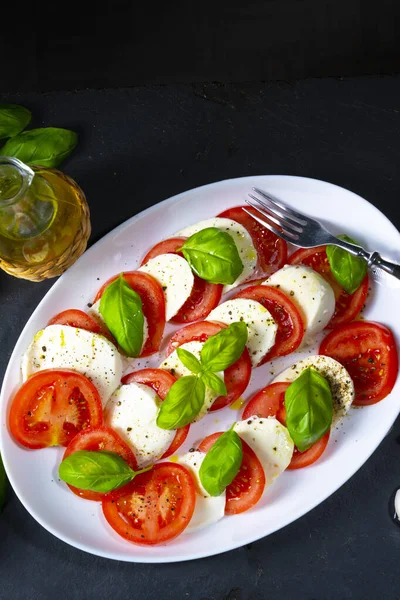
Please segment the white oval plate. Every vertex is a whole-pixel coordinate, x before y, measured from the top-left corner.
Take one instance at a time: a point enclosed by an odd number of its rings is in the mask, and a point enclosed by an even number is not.
[[[331,437],[328,448],[321,460],[308,469],[283,473],[253,509],[243,514],[224,518],[216,524],[195,533],[184,535],[164,546],[148,547],[135,546],[123,540],[110,528],[103,518],[100,504],[83,500],[73,495],[57,477],[57,469],[63,453],[61,447],[30,452],[16,444],[10,436],[7,425],[9,401],[21,382],[20,359],[35,333],[46,324],[50,317],[67,308],[85,309],[87,302],[92,300],[101,283],[119,271],[135,269],[146,251],[154,244],[189,224],[216,215],[224,209],[244,203],[247,194],[254,185],[269,191],[290,205],[323,221],[335,233],[346,232],[368,247],[398,261],[400,245],[400,234],[383,214],[362,198],[344,189],[317,180],[284,176],[267,176],[227,180],[183,193],[146,210],[112,231],[85,253],[54,285],[31,316],[16,345],[8,366],[1,393],[1,453],[10,482],[21,501],[33,517],[49,531],[62,540],[80,549],[103,557],[134,562],[174,562],[204,557],[230,550],[254,541],[283,527],[306,513],[333,493],[362,466],[390,429],[400,410],[400,384],[398,380],[391,395],[377,405],[352,411]],[[384,278],[374,281],[364,317],[385,323],[398,335],[400,331],[400,316],[399,312],[400,288],[394,280]],[[223,430],[235,420],[240,419],[240,413],[227,408],[208,415],[191,429],[189,439],[180,451],[185,451],[211,432]],[[278,372],[308,353],[309,349],[301,353],[277,360],[254,371],[250,385],[244,396],[247,400],[256,390],[269,383]],[[137,361],[136,369],[145,366],[144,361]],[[149,362],[156,366],[158,357]]]

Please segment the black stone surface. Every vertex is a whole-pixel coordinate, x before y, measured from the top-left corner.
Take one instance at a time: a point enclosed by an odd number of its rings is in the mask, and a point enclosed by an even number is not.
[[[373,202],[399,227],[400,223],[399,192],[400,77],[310,80],[295,84],[163,87],[4,96],[0,101],[17,102],[32,108],[36,125],[54,125],[75,128],[80,134],[79,148],[63,168],[84,188],[92,210],[93,242],[133,214],[174,194],[196,186],[226,178],[257,174],[289,174],[320,178],[346,187]],[[53,537],[34,521],[9,489],[7,504],[0,518],[0,598],[6,600],[48,600],[63,596],[68,599],[127,600],[132,598],[188,600],[304,600],[391,599],[400,598],[399,577],[400,529],[389,518],[388,499],[400,482],[400,420],[361,470],[329,499],[302,518],[277,533],[241,549],[210,558],[182,564],[154,565],[127,564],[109,561],[80,552]],[[0,327],[0,373],[3,374],[13,347],[27,319],[53,282],[37,284],[21,281],[0,273],[1,322]]]

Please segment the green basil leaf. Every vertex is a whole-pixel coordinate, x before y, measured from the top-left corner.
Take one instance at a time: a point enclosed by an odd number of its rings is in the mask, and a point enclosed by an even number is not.
[[[205,386],[201,379],[195,376],[185,376],[178,379],[171,387],[165,399],[162,403],[160,409],[157,419],[157,425],[164,429],[176,429],[184,426],[192,422],[194,418],[198,415],[205,401]]]
[[[6,474],[2,460],[1,455],[0,456],[0,513],[5,503],[7,488],[7,479]]]
[[[207,453],[201,464],[199,471],[199,477],[203,486],[211,496],[219,496],[233,480],[239,471],[242,461],[243,456],[241,439],[232,428],[219,437]]]
[[[69,156],[77,144],[78,138],[76,133],[68,130],[50,127],[46,128],[33,129],[22,133],[8,140],[0,151],[0,155],[14,157],[19,159],[27,165],[36,165],[50,168],[59,166],[62,161]]]
[[[83,490],[88,490],[101,493],[106,493],[119,488],[133,480],[135,476],[148,470],[152,467],[148,467],[139,471],[132,470],[126,462],[117,453],[106,451],[83,451],[75,451],[62,461],[59,467],[59,477],[68,484]]]
[[[307,368],[301,374],[287,389],[285,393],[286,425],[291,436],[296,446],[300,452],[306,451],[326,433],[331,426],[332,420],[332,395],[330,387],[326,379],[313,368]]]
[[[240,321],[231,324],[216,334],[208,338],[201,350],[200,357],[203,368],[210,371],[215,372],[223,371],[236,362],[244,351],[247,342],[248,334],[248,329],[245,323]]]
[[[143,344],[144,330],[144,317],[142,307],[142,302],[140,296],[130,287],[121,274],[116,280],[106,287],[101,298],[99,309],[106,325],[117,341],[119,346],[128,356],[135,357],[139,356]]]
[[[187,369],[189,369],[192,373],[197,374],[201,371],[202,367],[200,361],[190,352],[182,348],[178,347],[176,351],[179,359]]]
[[[217,375],[209,371],[205,371],[200,374],[200,376],[206,387],[211,389],[220,395],[225,396],[227,395],[227,389],[225,384],[223,380]]]
[[[364,278],[368,269],[367,263],[364,259],[352,255],[348,252],[336,246],[328,245],[326,251],[331,270],[335,278],[345,290],[347,293],[352,294],[357,290]],[[340,235],[339,238],[353,244],[358,245],[356,241],[346,235]]]
[[[18,134],[28,125],[31,119],[31,112],[27,109],[21,106],[13,104],[0,104],[0,139],[16,136]]]
[[[212,283],[219,284],[233,284],[244,269],[236,246],[231,235],[216,228],[211,227],[202,230],[188,238],[184,243],[181,249],[185,258],[188,262],[195,273],[201,278]]]

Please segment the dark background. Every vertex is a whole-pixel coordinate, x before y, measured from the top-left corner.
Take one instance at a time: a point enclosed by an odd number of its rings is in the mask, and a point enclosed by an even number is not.
[[[82,6],[36,5],[14,14],[14,20],[1,22],[0,48],[3,44],[0,84],[1,101],[20,103],[34,111],[32,126],[62,126],[79,132],[79,147],[62,168],[82,185],[91,207],[93,231],[91,243],[140,210],[186,189],[226,178],[262,174],[288,174],[314,177],[342,185],[368,199],[400,227],[399,187],[400,87],[399,67],[398,4],[382,1],[369,8],[366,2],[281,1],[190,5],[182,2],[156,7],[117,2],[90,10]],[[368,600],[400,598],[400,530],[390,519],[389,498],[400,483],[400,419],[390,433],[360,471],[331,497],[307,515],[282,530],[251,545],[222,555],[182,564],[160,565],[123,564],[87,555],[64,544],[42,529],[21,505],[10,488],[0,523],[0,600],[53,600],[61,595],[72,600],[129,600],[135,598],[175,600]],[[0,271],[0,377],[4,372],[11,352],[25,323],[53,281],[34,284],[9,277]]]

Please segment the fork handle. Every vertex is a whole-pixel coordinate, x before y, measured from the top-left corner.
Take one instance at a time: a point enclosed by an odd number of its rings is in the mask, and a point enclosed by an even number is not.
[[[370,256],[368,263],[368,267],[377,267],[390,274],[394,276],[400,280],[400,265],[396,263],[383,259],[378,252],[373,252]]]

